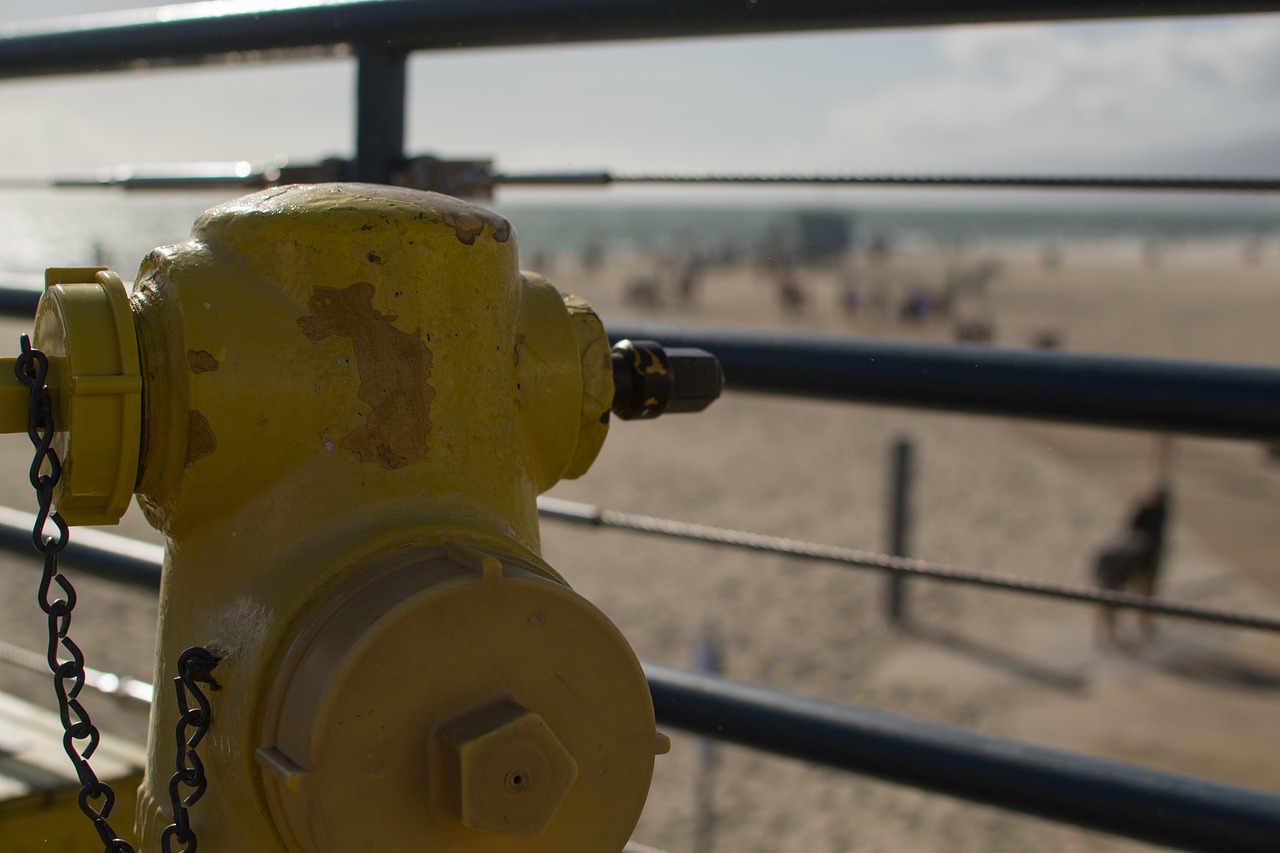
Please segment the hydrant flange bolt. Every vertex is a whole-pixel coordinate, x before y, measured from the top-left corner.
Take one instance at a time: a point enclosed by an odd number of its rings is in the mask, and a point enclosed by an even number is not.
[[[720,396],[724,383],[723,372],[715,356],[703,350],[694,348],[665,348],[655,341],[622,340],[613,347],[612,360],[615,391],[612,412],[624,420],[655,418],[664,413],[689,413],[702,411]]]

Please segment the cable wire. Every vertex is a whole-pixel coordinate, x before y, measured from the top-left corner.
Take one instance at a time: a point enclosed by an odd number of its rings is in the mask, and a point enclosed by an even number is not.
[[[922,175],[818,174],[656,174],[634,173],[607,176],[608,180],[595,180],[600,183],[661,184],[854,185],[925,186],[987,188],[1055,189],[1150,191],[1280,192],[1280,178],[1194,176],[1190,177],[1134,176],[1076,176]]]
[[[876,570],[888,573],[1004,590],[1053,598],[1098,604],[1243,628],[1280,632],[1280,618],[1208,608],[1130,594],[1055,583],[1017,576],[958,567],[946,564],[692,523],[612,510],[593,505],[540,496],[538,500],[539,515],[556,520],[621,529],[687,540]]]

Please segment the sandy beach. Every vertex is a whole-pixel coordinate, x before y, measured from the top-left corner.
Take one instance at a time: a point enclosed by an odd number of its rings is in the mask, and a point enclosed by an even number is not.
[[[727,676],[904,715],[1279,792],[1280,636],[1163,620],[1151,642],[1125,650],[1098,646],[1092,607],[916,581],[908,589],[909,626],[892,627],[883,613],[884,579],[873,573],[548,521],[543,526],[544,554],[572,585],[615,620],[644,660],[691,666],[697,637],[709,631],[719,638]],[[586,477],[554,488],[552,495],[622,510],[878,551],[887,547],[888,452],[899,436],[913,441],[917,459],[912,554],[921,558],[1061,582],[1086,583],[1091,553],[1121,527],[1131,502],[1155,477],[1153,436],[1106,430],[730,393],[703,414],[613,425],[605,450]],[[875,267],[862,257],[854,271],[866,293],[856,315],[841,310],[842,272],[800,271],[804,308],[784,314],[769,275],[746,263],[707,271],[692,305],[680,305],[671,283],[660,283],[660,304],[637,307],[627,289],[654,270],[651,259],[616,256],[592,274],[566,255],[542,271],[558,286],[588,298],[604,319],[649,319],[936,340],[954,339],[955,323],[938,317],[905,325],[893,310],[913,285],[938,286],[950,273],[991,259],[1000,271],[955,303],[955,315],[990,323],[997,345],[1027,346],[1052,334],[1064,349],[1275,364],[1280,361],[1280,246],[1273,240],[1253,264],[1231,242],[1170,245],[1153,266],[1135,243],[1064,245],[1058,266],[1046,266],[1039,247],[972,247],[961,255],[931,250],[898,253]],[[1153,848],[738,748],[718,745],[710,768],[693,738],[672,731],[673,750],[661,759],[635,840],[670,853],[896,851],[1139,851]],[[1174,526],[1159,594],[1182,601],[1280,615],[1280,466],[1257,444],[1179,438],[1174,451]],[[155,601],[148,593],[84,579],[75,630],[95,667],[150,680]],[[40,650],[45,623],[34,602],[37,563],[6,557],[0,563],[0,639]],[[28,509],[34,501],[24,476],[30,447],[16,435],[0,444],[10,476],[0,481],[0,504]],[[146,715],[89,695],[94,719],[114,734],[142,739]],[[0,664],[0,688],[45,706],[53,703],[48,679]],[[157,540],[135,509],[117,532]],[[0,327],[14,350],[22,323]],[[883,278],[883,308],[871,299],[875,278]]]

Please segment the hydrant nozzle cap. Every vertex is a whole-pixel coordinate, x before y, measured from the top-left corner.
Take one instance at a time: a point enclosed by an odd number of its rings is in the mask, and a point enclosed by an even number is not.
[[[53,446],[62,461],[63,474],[53,501],[68,524],[115,524],[126,511],[137,483],[142,426],[142,386],[137,339],[130,302],[119,275],[101,268],[53,268],[46,270],[46,289],[37,309],[34,328],[34,345],[50,358],[48,383],[53,399],[56,435]]]
[[[638,340],[624,340],[617,343],[612,350],[612,370],[615,389],[612,405],[612,412],[624,420],[655,418],[665,413],[689,413],[702,411],[720,396],[724,385],[724,376],[717,357],[703,350],[692,348],[666,348],[654,341]]]

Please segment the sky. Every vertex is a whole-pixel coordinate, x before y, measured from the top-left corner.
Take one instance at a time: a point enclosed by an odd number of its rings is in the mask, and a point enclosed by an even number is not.
[[[493,158],[501,170],[606,169],[623,172],[717,171],[782,172],[1202,173],[1280,175],[1280,15],[1072,24],[996,25],[422,53],[410,62],[408,151]],[[0,81],[0,175],[48,175],[127,163],[268,160],[279,153],[303,163],[328,155],[350,156],[353,145],[354,63],[328,58],[277,64]],[[61,0],[58,15],[132,8],[128,0]],[[0,0],[0,24],[43,17],[28,0]]]

